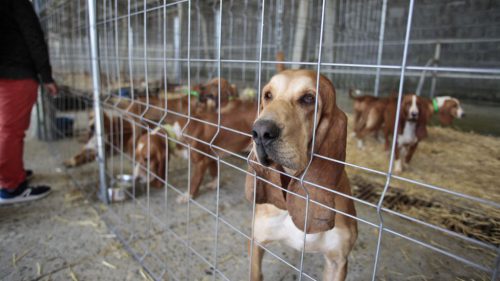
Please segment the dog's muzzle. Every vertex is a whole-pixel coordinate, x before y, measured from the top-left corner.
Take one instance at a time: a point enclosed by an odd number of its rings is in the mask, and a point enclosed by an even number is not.
[[[275,122],[270,120],[259,120],[254,123],[252,134],[255,145],[257,155],[259,160],[263,165],[268,166],[271,164],[270,156],[272,159],[272,155],[269,155],[270,148],[275,141],[279,138],[281,131]]]
[[[417,111],[413,111],[409,113],[409,117],[408,120],[411,121],[417,121],[419,116],[419,113]]]

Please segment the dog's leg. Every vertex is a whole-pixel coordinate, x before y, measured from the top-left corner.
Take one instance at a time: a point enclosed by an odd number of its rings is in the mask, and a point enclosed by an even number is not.
[[[190,198],[195,198],[198,193],[200,186],[207,168],[210,163],[210,159],[205,156],[201,156],[201,154],[194,154],[193,155],[194,151],[191,156],[193,168],[191,172],[191,184],[189,193],[182,194],[177,197],[176,202],[179,203],[187,203]]]
[[[376,131],[375,136],[376,140],[380,143],[385,143],[385,139],[384,138],[383,133],[380,129]]]
[[[252,254],[251,259],[251,275],[250,280],[253,281],[259,281],[263,280],[262,269],[262,262],[264,254],[264,250],[255,242],[253,244],[253,248],[251,242],[252,241],[248,241],[248,255]]]
[[[206,184],[207,188],[211,189],[212,190],[216,190],[217,188],[217,179],[218,181],[217,174],[217,165],[216,161],[210,161],[209,167],[208,167],[212,180],[208,183]]]
[[[410,146],[405,158],[405,163],[408,164],[411,160],[414,153],[418,145],[418,142],[416,142],[416,143]]]
[[[346,257],[337,255],[325,254],[325,266],[323,274],[323,281],[344,281],[346,277],[347,273],[348,262]]]
[[[364,148],[364,144],[363,139],[358,139],[357,141],[357,145],[358,149],[363,150]]]
[[[400,145],[396,146],[394,153],[395,153],[394,158],[394,170],[393,168],[394,173],[401,173],[403,169],[402,166],[401,159],[401,155],[404,149],[405,148],[401,147],[399,146]]]

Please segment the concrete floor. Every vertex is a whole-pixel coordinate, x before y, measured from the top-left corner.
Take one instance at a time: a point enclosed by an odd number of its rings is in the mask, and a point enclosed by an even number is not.
[[[34,169],[36,175],[32,184],[48,184],[53,188],[53,192],[48,197],[34,202],[0,207],[0,280],[142,280],[141,268],[135,261],[124,249],[107,227],[94,208],[100,203],[92,199],[87,199],[85,194],[81,192],[61,169],[58,163],[49,152],[49,148],[47,143],[31,140],[26,143],[25,151],[26,167]]]
[[[247,280],[249,268],[246,246],[251,229],[252,206],[243,197],[244,173],[221,163],[221,186],[219,194],[219,209],[216,204],[216,192],[203,189],[196,201],[189,206],[176,204],[177,189],[151,189],[148,195],[141,187],[136,187],[136,197],[123,202],[104,206],[95,197],[97,176],[94,163],[70,170],[68,175],[58,168],[61,162],[81,147],[75,140],[63,140],[51,144],[30,140],[26,146],[27,167],[35,169],[37,176],[34,182],[51,184],[55,191],[47,198],[35,203],[0,208],[0,280],[146,280],[150,278],[132,256],[139,258],[154,278],[165,280],[210,280],[214,278],[210,265],[217,263],[217,280]],[[398,236],[384,232],[380,256],[377,280],[489,280],[488,274]],[[442,233],[384,214],[385,225],[391,229],[488,267],[494,262],[495,253],[460,241]],[[378,229],[359,221],[359,238],[349,259],[349,280],[370,280],[373,268]],[[271,254],[266,254],[264,261],[264,276],[266,280],[298,280],[298,272]],[[175,158],[169,169],[169,183],[180,191],[185,191],[187,184],[187,162]],[[319,280],[323,266],[323,257],[317,254],[306,254],[304,262],[304,271],[308,276]],[[300,253],[279,244],[269,246],[269,251],[297,268],[300,263]],[[131,164],[116,154],[107,164],[113,175],[130,172]],[[375,224],[379,223],[375,209],[357,203],[358,218]],[[229,157],[229,161],[242,168],[246,163]],[[130,254],[121,245],[116,238],[126,241]],[[55,148],[59,158],[53,158],[48,147]],[[214,215],[218,209],[220,219],[218,225]]]

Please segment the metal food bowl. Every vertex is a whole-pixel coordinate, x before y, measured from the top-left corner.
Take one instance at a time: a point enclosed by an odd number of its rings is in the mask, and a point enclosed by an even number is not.
[[[108,190],[108,197],[111,203],[112,202],[117,202],[124,201],[127,197],[127,193],[124,191],[130,192],[133,185],[134,179],[133,175],[127,174],[118,174],[113,180],[111,184],[111,186]]]

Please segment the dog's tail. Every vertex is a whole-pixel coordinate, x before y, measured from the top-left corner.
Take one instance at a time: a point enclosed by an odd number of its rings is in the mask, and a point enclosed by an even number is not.
[[[279,62],[283,62],[285,57],[284,53],[283,51],[279,51],[276,56],[276,61]],[[276,70],[278,73],[285,70],[286,69],[284,64],[282,63],[277,63],[276,66]]]

